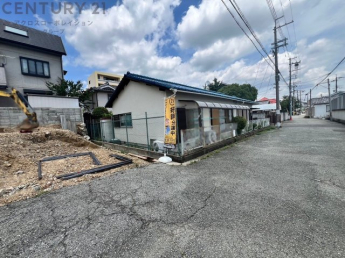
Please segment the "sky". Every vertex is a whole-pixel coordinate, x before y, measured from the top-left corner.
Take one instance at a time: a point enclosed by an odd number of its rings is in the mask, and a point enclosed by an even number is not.
[[[55,34],[62,38],[68,55],[63,58],[64,70],[69,71],[65,79],[82,81],[86,85],[88,76],[94,71],[112,72],[118,74],[130,72],[198,87],[202,87],[216,78],[224,83],[249,83],[259,89],[258,99],[262,97],[275,98],[274,72],[236,23],[221,0],[137,0],[107,1],[97,0],[65,2],[53,1],[5,1],[0,2],[0,12],[1,18]],[[292,83],[296,86],[296,90],[302,91],[302,101],[312,87],[312,97],[324,96],[328,95],[327,83],[316,86],[344,57],[345,33],[344,20],[345,6],[341,0],[272,0],[277,17],[284,16],[279,21],[279,25],[295,21],[283,27],[278,35],[278,39],[287,38],[288,45],[279,49],[279,69],[284,77],[280,79],[279,96],[288,95],[288,87],[284,80],[289,83],[289,57],[293,62],[300,61],[299,70],[292,72]],[[271,49],[274,38],[273,34],[274,22],[266,0],[236,0],[237,4],[267,52],[273,60]],[[341,64],[330,77],[332,93],[335,88],[334,76],[345,77],[345,64]],[[249,31],[236,13],[229,0],[223,1],[249,35]],[[345,91],[345,78],[339,78],[338,88]],[[27,2],[31,8],[26,9]]]

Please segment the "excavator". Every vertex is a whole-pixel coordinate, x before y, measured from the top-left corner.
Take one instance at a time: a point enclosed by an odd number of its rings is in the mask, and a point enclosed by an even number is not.
[[[33,129],[39,127],[39,124],[37,120],[37,116],[33,109],[28,102],[20,92],[15,89],[13,89],[10,93],[3,91],[0,90],[0,97],[5,97],[12,98],[17,105],[21,108],[26,115],[27,117],[19,126],[20,132],[25,133],[32,132]]]

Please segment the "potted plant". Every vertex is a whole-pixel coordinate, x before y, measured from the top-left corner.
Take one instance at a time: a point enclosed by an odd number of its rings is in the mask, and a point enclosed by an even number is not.
[[[245,128],[247,124],[247,120],[243,117],[235,117],[233,120],[234,123],[237,123],[237,135],[240,135],[241,134],[243,129]]]

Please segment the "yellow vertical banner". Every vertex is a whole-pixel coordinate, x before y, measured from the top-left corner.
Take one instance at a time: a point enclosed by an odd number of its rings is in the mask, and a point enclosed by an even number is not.
[[[172,97],[165,98],[165,134],[164,143],[167,144],[171,144],[175,145],[176,143],[176,135],[177,131],[176,124],[177,126],[176,115],[176,109],[175,96],[170,96]]]

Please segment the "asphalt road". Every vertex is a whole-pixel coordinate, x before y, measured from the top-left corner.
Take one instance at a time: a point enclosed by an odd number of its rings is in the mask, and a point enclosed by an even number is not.
[[[160,164],[128,171],[76,186],[66,188],[28,200],[0,208],[0,257],[191,257],[345,257],[345,126],[322,120],[296,118],[291,122],[284,123],[283,128],[255,136],[189,166],[169,166]]]

